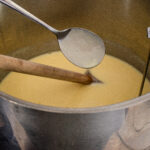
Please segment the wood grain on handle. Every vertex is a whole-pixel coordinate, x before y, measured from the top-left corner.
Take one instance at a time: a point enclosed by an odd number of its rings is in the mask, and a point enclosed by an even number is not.
[[[22,73],[39,76],[46,77],[48,77],[56,79],[68,81],[80,83],[85,84],[89,84],[93,82],[94,81],[92,77],[88,74],[83,74],[58,68],[46,65],[36,63],[28,61],[25,60],[12,57],[3,55],[0,55],[0,69],[6,70],[9,71],[17,72]]]

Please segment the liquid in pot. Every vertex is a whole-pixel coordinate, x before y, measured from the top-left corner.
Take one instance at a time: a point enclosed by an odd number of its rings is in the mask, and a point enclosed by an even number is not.
[[[101,106],[113,104],[125,101],[134,98],[138,96],[141,83],[142,79],[142,74],[136,69],[132,66],[125,62],[119,59],[109,55],[105,55],[104,59],[100,65],[90,70],[95,77],[104,82],[103,84],[99,83],[94,83],[90,85],[85,85],[52,79],[17,73],[12,72],[7,75],[0,85],[0,90],[10,95],[21,99],[30,102],[43,105],[59,107],[80,108]],[[83,73],[85,72],[85,70],[75,66],[68,61],[66,59],[61,52],[52,52],[54,53],[49,53],[38,56],[30,60],[32,61],[61,68],[78,72]],[[150,91],[150,83],[146,78],[145,87],[143,93],[146,93]]]

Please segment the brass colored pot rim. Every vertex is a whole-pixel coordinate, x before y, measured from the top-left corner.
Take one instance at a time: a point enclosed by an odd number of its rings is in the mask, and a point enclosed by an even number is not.
[[[46,106],[38,104],[36,104],[22,100],[18,98],[11,96],[5,93],[0,91],[0,98],[1,98],[5,101],[15,105],[18,106],[25,107],[23,108],[33,109],[38,111],[42,111],[54,113],[71,114],[84,114],[97,113],[101,112],[112,111],[119,110],[131,107],[145,102],[149,100],[150,100],[150,92],[146,94],[123,102],[110,105],[102,106],[93,107],[83,108],[66,108],[60,107]]]

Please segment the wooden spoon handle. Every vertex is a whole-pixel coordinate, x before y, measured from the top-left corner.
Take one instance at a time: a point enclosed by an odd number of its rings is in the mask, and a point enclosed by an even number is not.
[[[17,72],[22,73],[39,76],[46,77],[48,77],[56,79],[68,81],[80,83],[85,84],[91,84],[89,83],[93,82],[93,78],[90,75],[86,74],[77,73],[75,72],[62,69],[46,65],[36,63],[28,61],[25,60],[12,57],[3,55],[0,55],[0,69],[6,70],[9,71]]]

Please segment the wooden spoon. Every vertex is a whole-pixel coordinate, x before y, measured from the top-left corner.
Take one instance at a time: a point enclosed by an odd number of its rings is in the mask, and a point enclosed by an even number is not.
[[[93,82],[101,82],[93,76],[92,75],[88,70],[85,74],[83,74],[79,73],[62,69],[46,65],[36,63],[21,59],[8,56],[2,55],[0,55],[0,69],[4,69],[3,70],[16,72],[33,75],[45,77],[49,77],[55,79],[63,80],[73,82],[85,84],[89,84]]]

